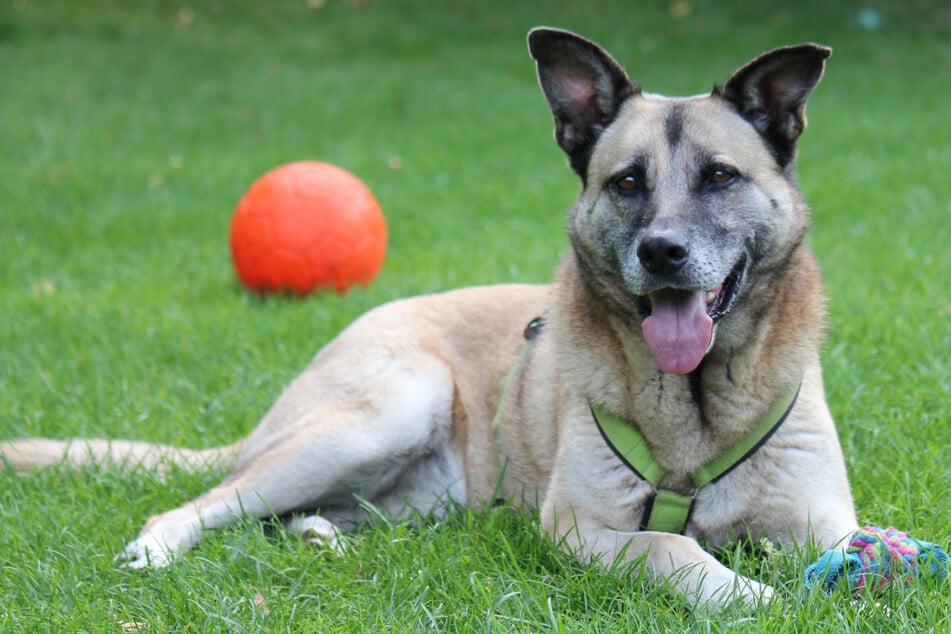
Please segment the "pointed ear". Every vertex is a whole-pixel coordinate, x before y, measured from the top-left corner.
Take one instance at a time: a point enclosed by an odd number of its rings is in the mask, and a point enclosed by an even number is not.
[[[774,49],[761,55],[738,70],[729,78],[723,87],[714,90],[714,94],[724,98],[733,104],[741,115],[749,121],[770,144],[780,165],[785,166],[794,158],[796,141],[806,126],[805,108],[807,99],[823,74],[825,61],[831,54],[831,49],[817,44],[803,44]]]
[[[612,121],[624,100],[640,91],[617,62],[597,44],[568,31],[548,28],[535,28],[529,32],[528,41],[531,56],[536,60],[539,81],[554,116],[556,141],[568,156],[573,169],[583,177],[594,145],[602,132]]]

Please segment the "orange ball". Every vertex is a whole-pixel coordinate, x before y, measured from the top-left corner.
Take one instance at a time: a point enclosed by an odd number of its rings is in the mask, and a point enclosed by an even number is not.
[[[367,285],[376,275],[384,262],[387,243],[387,234],[384,216],[374,196],[362,181],[345,170],[326,163],[306,161],[283,165],[268,172],[255,181],[237,204],[230,230],[230,243],[233,262],[239,278],[246,287],[260,293],[286,291],[304,295],[318,288],[331,288],[342,293],[356,283]]]

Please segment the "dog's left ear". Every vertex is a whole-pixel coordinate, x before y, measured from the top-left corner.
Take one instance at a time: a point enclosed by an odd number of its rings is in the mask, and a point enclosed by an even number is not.
[[[554,116],[556,141],[568,156],[573,169],[584,178],[588,162],[595,143],[605,128],[611,123],[624,100],[641,91],[617,62],[597,44],[568,31],[549,28],[536,28],[529,31],[528,42],[531,55],[536,61],[539,81]]]
[[[805,108],[807,99],[823,74],[825,62],[832,52],[830,48],[816,44],[801,44],[774,49],[759,56],[735,72],[722,87],[714,89],[714,95],[721,96],[733,104],[741,115],[748,120],[771,145],[781,166],[787,165],[794,157],[796,141],[806,126]]]

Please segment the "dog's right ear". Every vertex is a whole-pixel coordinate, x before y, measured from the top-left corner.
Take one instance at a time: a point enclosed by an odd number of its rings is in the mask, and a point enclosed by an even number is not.
[[[831,48],[811,43],[777,48],[762,54],[735,72],[721,88],[716,88],[713,94],[732,103],[737,110],[770,144],[779,164],[785,167],[794,158],[796,141],[806,126],[806,101],[822,76],[826,60],[831,54]]]
[[[621,66],[598,45],[569,31],[540,27],[531,30],[527,36],[531,56],[536,60],[539,81],[554,116],[556,141],[567,154],[572,168],[583,178],[595,143],[603,131],[615,117],[621,104],[629,97],[640,92],[640,88],[631,80]]]

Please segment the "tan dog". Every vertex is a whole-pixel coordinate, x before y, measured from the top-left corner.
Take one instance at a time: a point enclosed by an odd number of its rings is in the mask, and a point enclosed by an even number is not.
[[[810,535],[828,548],[857,528],[840,445],[824,396],[819,356],[824,298],[817,265],[803,242],[808,212],[792,176],[795,142],[805,126],[805,101],[821,76],[829,49],[810,44],[775,49],[748,63],[709,95],[675,99],[644,93],[612,58],[594,43],[562,30],[534,29],[528,43],[555,120],[556,138],[584,185],[568,221],[571,244],[551,286],[508,286],[473,288],[393,302],[363,316],[320,351],[247,439],[226,447],[200,451],[129,442],[20,440],[0,444],[5,462],[19,469],[65,462],[126,461],[154,468],[168,462],[197,467],[216,461],[234,466],[222,484],[179,508],[152,517],[120,556],[130,568],[161,565],[198,543],[202,530],[222,527],[242,515],[293,515],[289,527],[330,544],[366,514],[357,495],[392,517],[408,516],[411,510],[445,509],[444,500],[475,503],[500,499],[540,506],[542,527],[574,551],[605,563],[642,556],[654,576],[669,577],[680,591],[704,601],[768,599],[773,590],[728,570],[697,545],[696,536],[717,545],[737,534],[803,544]]]

